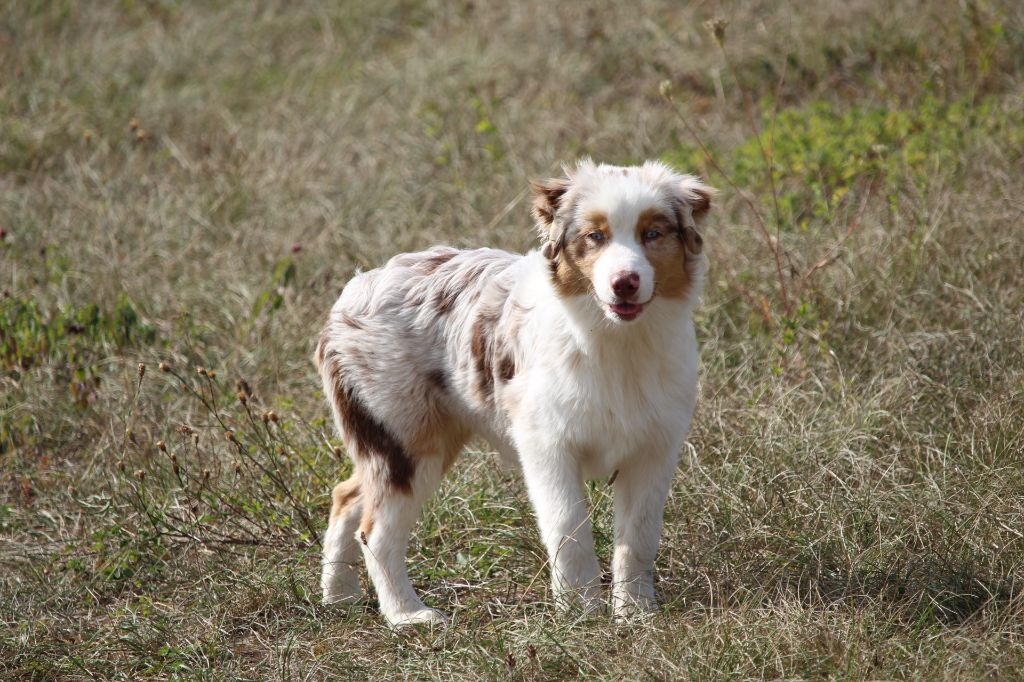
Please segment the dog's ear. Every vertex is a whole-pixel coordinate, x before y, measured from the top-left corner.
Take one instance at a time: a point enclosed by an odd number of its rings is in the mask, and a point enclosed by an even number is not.
[[[557,226],[556,216],[563,199],[571,184],[567,178],[553,178],[546,180],[539,180],[530,181],[534,194],[532,206],[532,213],[535,219],[540,237],[544,243],[542,250],[543,255],[552,260],[561,249],[564,236]]]
[[[701,253],[703,245],[703,240],[700,233],[704,226],[712,204],[712,199],[718,191],[707,185],[694,176],[686,175],[673,186],[672,190],[675,201],[675,211],[687,250],[695,255]]]
[[[703,228],[708,214],[711,208],[713,197],[717,194],[717,190],[707,185],[695,177],[689,176],[684,176],[677,189],[677,196],[689,206],[691,214],[695,223],[698,228]]]

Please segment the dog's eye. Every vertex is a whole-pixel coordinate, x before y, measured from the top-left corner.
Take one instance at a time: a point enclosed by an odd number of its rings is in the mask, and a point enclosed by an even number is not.
[[[656,240],[662,236],[662,231],[653,229],[651,230],[647,230],[643,235],[644,242]]]
[[[587,238],[593,242],[598,243],[604,241],[605,236],[602,232],[598,231],[594,231],[587,234]]]

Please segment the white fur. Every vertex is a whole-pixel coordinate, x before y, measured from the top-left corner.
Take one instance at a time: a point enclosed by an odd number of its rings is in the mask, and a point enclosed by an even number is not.
[[[703,258],[694,259],[693,285],[683,300],[656,296],[655,273],[632,229],[640,212],[652,206],[665,207],[672,196],[693,199],[692,191],[711,191],[689,176],[679,176],[658,163],[626,169],[583,163],[569,176],[577,195],[576,217],[592,209],[607,213],[614,238],[594,265],[593,293],[563,298],[553,283],[549,261],[537,251],[521,256],[488,250],[455,253],[445,249],[396,257],[384,268],[355,277],[337,302],[317,353],[327,395],[337,395],[341,385],[352,386],[364,406],[397,440],[409,443],[428,417],[445,425],[457,445],[473,432],[487,437],[506,460],[519,463],[550,561],[552,591],[558,603],[596,611],[601,605],[600,570],[594,547],[584,481],[616,473],[612,604],[617,618],[655,607],[652,573],[661,530],[663,507],[696,404],[698,353],[692,316],[703,283]],[[444,616],[419,601],[404,567],[407,540],[421,508],[443,478],[442,457],[419,451],[409,493],[388,488],[381,458],[360,450],[344,405],[335,404],[335,417],[362,479],[362,498],[331,523],[324,540],[323,600],[348,602],[361,594],[354,562],[360,546],[384,614],[390,623],[441,622]],[[481,374],[470,358],[476,324],[493,317],[493,348],[504,348],[514,357],[515,375],[503,382],[494,370],[491,395],[480,393]],[[610,282],[619,271],[637,272],[641,278],[636,300],[646,303],[642,314],[630,323],[612,321],[606,305],[616,300]],[[471,270],[475,274],[450,310],[439,314],[428,303]],[[437,367],[448,373],[448,387],[436,390],[424,383],[424,371]],[[374,511],[370,536],[360,538],[359,519],[370,500]],[[448,253],[451,260],[426,276],[421,264]]]

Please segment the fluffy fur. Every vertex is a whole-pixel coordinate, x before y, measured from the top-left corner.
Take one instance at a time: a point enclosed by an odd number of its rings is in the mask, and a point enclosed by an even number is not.
[[[705,268],[699,231],[710,207],[712,190],[691,176],[677,174],[659,162],[622,168],[583,161],[560,178],[534,183],[534,213],[544,246],[524,256],[491,249],[461,251],[445,247],[393,257],[384,267],[355,276],[343,290],[317,343],[315,358],[338,430],[354,463],[354,476],[336,487],[324,543],[322,585],[324,602],[352,601],[362,596],[357,563],[361,552],[385,617],[391,624],[444,622],[443,614],[424,605],[409,582],[404,560],[409,536],[423,505],[473,434],[488,439],[507,462],[521,468],[550,562],[553,591],[560,604],[580,603],[588,611],[601,607],[600,571],[594,548],[583,480],[616,476],[612,604],[617,618],[654,607],[653,571],[665,501],[695,405],[698,359],[692,316],[702,286]]]

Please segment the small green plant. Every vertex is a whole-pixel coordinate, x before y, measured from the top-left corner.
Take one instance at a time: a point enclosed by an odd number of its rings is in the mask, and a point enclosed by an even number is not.
[[[975,140],[999,137],[1012,147],[1024,145],[1024,114],[1001,108],[994,97],[980,102],[967,98],[947,102],[928,94],[913,108],[887,108],[854,105],[846,108],[820,101],[797,108],[778,111],[779,92],[786,78],[785,62],[773,97],[756,105],[743,88],[725,48],[727,22],[719,19],[706,24],[741,95],[748,135],[747,141],[726,154],[712,149],[674,99],[671,81],[662,82],[661,93],[690,137],[691,145],[677,139],[677,148],[666,154],[666,160],[687,167],[704,167],[724,181],[746,208],[766,257],[775,268],[774,294],[759,294],[746,273],[727,273],[732,287],[747,301],[762,329],[773,335],[780,359],[779,371],[789,369],[791,350],[799,354],[802,338],[811,339],[827,352],[827,324],[819,319],[812,290],[818,274],[841,257],[844,244],[857,230],[871,199],[883,192],[892,206],[907,184],[920,189],[937,173],[953,171],[962,164],[963,150]],[[783,247],[783,236],[815,232],[812,242],[818,245],[831,228],[830,243],[816,253],[791,245],[799,238],[791,237]]]
[[[841,110],[833,104],[816,102],[804,107],[788,109],[776,115],[772,129],[748,140],[731,154],[726,165],[737,185],[756,188],[764,183],[764,149],[770,156],[772,175],[770,186],[775,188],[777,197],[763,192],[761,202],[779,201],[779,222],[783,230],[808,229],[812,222],[835,221],[858,187],[883,182],[889,195],[898,191],[904,181],[922,187],[933,174],[959,168],[964,148],[977,139],[998,134],[1010,145],[1024,145],[1024,115],[1000,110],[993,98],[979,102],[960,100],[948,104],[931,95],[912,108],[889,108],[854,106]],[[765,119],[773,108],[768,103],[761,106]]]
[[[751,105],[744,92],[749,127],[756,145],[756,153],[745,152],[758,161],[739,166],[747,175],[726,168],[705,142],[673,98],[671,83],[665,80],[661,86],[661,94],[670,105],[699,149],[705,161],[725,182],[743,202],[752,218],[765,253],[773,264],[776,276],[774,297],[758,296],[745,285],[740,276],[730,274],[732,287],[744,297],[767,331],[775,337],[780,359],[778,371],[784,374],[790,367],[790,352],[798,338],[798,332],[808,318],[809,306],[804,297],[816,273],[836,260],[843,242],[857,229],[868,198],[873,192],[873,186],[865,193],[860,207],[843,232],[825,252],[810,260],[808,264],[799,269],[780,243],[784,227],[782,193],[779,174],[774,161],[774,141],[775,110],[771,112],[771,127],[767,133],[761,132]],[[741,187],[741,180],[749,180],[754,171],[760,171],[771,208],[766,210],[760,196]],[[724,54],[725,21],[709,22],[708,27]]]
[[[284,297],[288,287],[293,281],[297,272],[296,266],[291,256],[287,256],[276,263],[272,274],[270,285],[259,294],[253,306],[252,315],[256,319],[262,312],[271,317],[279,309],[284,302]]]
[[[44,310],[34,299],[11,297],[0,300],[0,371],[15,379],[35,366],[48,365],[54,368],[60,381],[66,383],[75,403],[84,408],[95,399],[102,375],[97,363],[105,356],[103,350],[110,347],[123,348],[153,344],[157,337],[156,328],[142,320],[133,301],[123,296],[112,310],[105,310],[95,303],[50,311]],[[0,440],[7,440],[6,429],[0,429]]]
[[[105,311],[96,303],[46,312],[34,299],[10,297],[0,300],[0,367],[6,372],[26,370],[36,365],[51,363],[81,365],[95,356],[95,347],[102,344],[123,347],[153,344],[156,339],[156,328],[142,320],[133,301],[123,296],[112,310]]]

